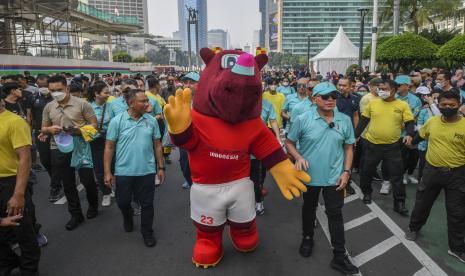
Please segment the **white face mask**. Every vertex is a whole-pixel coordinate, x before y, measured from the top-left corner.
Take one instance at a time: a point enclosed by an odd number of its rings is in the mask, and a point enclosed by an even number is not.
[[[385,99],[389,98],[391,93],[388,91],[378,90],[378,96],[382,99],[384,100]]]
[[[289,86],[289,82],[283,82],[283,86],[285,87]]]
[[[161,87],[165,87],[167,85],[167,81],[166,80],[162,80],[159,82]]]
[[[51,94],[53,98],[54,99],[59,102],[64,100],[65,96],[66,98],[66,93],[61,91],[55,91],[57,92],[52,92]]]
[[[39,89],[41,94],[45,96],[49,95],[50,94],[50,90],[49,92],[48,88],[44,87],[40,88]]]

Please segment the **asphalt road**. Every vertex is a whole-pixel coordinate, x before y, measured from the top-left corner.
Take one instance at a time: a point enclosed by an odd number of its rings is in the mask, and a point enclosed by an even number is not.
[[[301,237],[301,198],[290,202],[282,197],[270,176],[267,176],[266,183],[269,193],[265,200],[265,215],[258,218],[258,227],[260,234],[260,244],[256,251],[248,254],[235,252],[226,234],[224,236],[224,258],[217,267],[205,270],[197,268],[191,263],[191,255],[195,237],[195,232],[189,214],[189,192],[180,188],[183,181],[175,150],[173,157],[173,164],[167,166],[167,182],[156,189],[155,200],[155,235],[158,241],[157,246],[153,248],[145,248],[139,231],[140,220],[135,218],[135,232],[125,234],[122,224],[122,217],[115,203],[111,206],[99,209],[99,216],[95,219],[86,221],[74,231],[66,231],[64,226],[68,219],[67,204],[52,204],[47,201],[48,193],[48,176],[44,173],[39,173],[34,198],[38,220],[43,226],[42,231],[48,238],[49,244],[43,248],[40,269],[41,275],[114,275],[272,275],[342,275],[328,266],[332,257],[330,244],[325,233],[325,218],[322,206],[319,210],[320,223],[316,231],[314,253],[308,260],[298,254]],[[419,243],[406,243],[390,229],[396,226],[404,230],[409,220],[399,217],[391,211],[392,197],[374,197],[379,209],[365,205],[356,196],[348,199],[343,211],[346,224],[346,241],[348,251],[357,263],[361,264],[361,275],[464,275],[465,265],[447,256],[447,238],[445,227],[444,204],[436,204],[431,220],[426,227],[435,231],[425,230]],[[416,253],[411,251],[412,247],[418,247],[433,262],[432,269],[430,263]],[[84,212],[87,207],[85,192],[81,190],[80,194]],[[409,191],[409,201],[414,199],[414,186]],[[436,265],[442,272],[438,274],[431,273]],[[386,220],[391,220],[393,225],[387,226]]]

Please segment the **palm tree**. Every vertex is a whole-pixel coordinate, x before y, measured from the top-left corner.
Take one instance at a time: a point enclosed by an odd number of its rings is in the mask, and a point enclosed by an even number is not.
[[[405,24],[413,29],[414,34],[418,34],[420,27],[428,23],[433,25],[433,28],[436,28],[433,18],[438,18],[443,19],[450,16],[454,16],[457,12],[457,9],[462,5],[463,1],[461,0],[443,0],[439,1],[435,0],[386,0],[384,9],[381,11],[380,22],[383,27],[390,26],[395,21],[393,17],[393,10],[395,15],[398,6],[399,19],[400,24]]]

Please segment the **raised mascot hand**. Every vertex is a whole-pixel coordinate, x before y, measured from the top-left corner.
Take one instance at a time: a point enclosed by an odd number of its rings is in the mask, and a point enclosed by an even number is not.
[[[170,96],[168,100],[168,104],[165,105],[164,110],[164,115],[167,121],[169,133],[174,134],[179,134],[184,132],[191,124],[191,105],[192,93],[190,89],[187,88],[183,90],[181,89],[177,89],[175,97]]]
[[[286,199],[291,200],[295,197],[299,197],[302,192],[307,192],[307,187],[301,182],[309,182],[311,178],[305,171],[298,171],[288,158],[276,165],[270,169],[270,173],[271,173],[283,195]]]

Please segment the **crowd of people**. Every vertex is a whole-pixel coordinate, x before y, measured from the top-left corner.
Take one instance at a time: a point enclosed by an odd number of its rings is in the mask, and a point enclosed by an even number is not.
[[[263,70],[263,90],[261,119],[285,149],[298,170],[303,170],[312,176],[308,191],[303,194],[302,219],[302,241],[298,252],[304,257],[311,257],[319,193],[323,193],[334,256],[331,266],[345,273],[357,273],[358,269],[346,256],[343,219],[344,196],[355,193],[352,173],[359,174],[364,204],[372,204],[372,181],[383,181],[379,194],[388,195],[392,190],[394,211],[403,216],[410,216],[410,223],[406,233],[406,239],[416,240],[440,191],[445,190],[450,254],[465,262],[465,93],[465,80],[461,68],[454,71],[427,68],[405,74],[373,74],[366,70],[355,69],[346,76],[333,72],[325,76],[300,70]],[[49,242],[36,218],[33,194],[36,173],[45,170],[50,180],[49,202],[54,202],[66,196],[70,218],[65,225],[66,230],[75,230],[86,219],[96,219],[100,208],[110,207],[114,198],[122,214],[124,231],[133,232],[133,215],[140,215],[142,240],[148,248],[157,245],[153,230],[155,186],[165,182],[165,165],[171,163],[170,155],[173,148],[162,110],[179,88],[191,88],[194,96],[200,76],[197,72],[141,75],[104,74],[74,75],[67,73],[31,76],[27,71],[22,75],[6,75],[1,78],[0,132],[0,275],[6,275],[19,266],[22,275],[37,275],[41,247]],[[260,161],[251,156],[250,177],[254,184],[257,216],[265,213],[264,200],[267,191],[263,186],[267,171]],[[179,163],[185,181],[181,188],[190,189],[192,182],[187,151],[180,149]],[[418,184],[415,204],[411,213],[407,208],[405,188],[410,184]],[[88,207],[84,215],[77,189],[77,178],[85,188]],[[12,249],[16,243],[22,251],[19,257]]]

